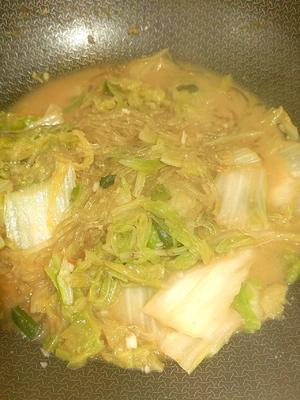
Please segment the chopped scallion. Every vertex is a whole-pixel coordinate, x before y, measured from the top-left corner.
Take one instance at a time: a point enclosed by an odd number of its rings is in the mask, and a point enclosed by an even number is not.
[[[101,177],[100,182],[100,186],[105,189],[113,185],[115,181],[116,175],[109,175]]]
[[[176,87],[177,91],[186,91],[190,93],[194,93],[198,91],[198,86],[194,84],[181,84]]]
[[[27,337],[31,339],[34,339],[38,335],[40,331],[40,327],[39,324],[20,307],[16,305],[11,311],[11,316],[13,321],[20,331]]]
[[[154,220],[152,220],[153,225],[159,237],[159,238],[164,245],[164,248],[168,249],[172,247],[173,247],[174,244],[172,236],[169,233],[167,227],[163,226],[163,225],[158,223]]]

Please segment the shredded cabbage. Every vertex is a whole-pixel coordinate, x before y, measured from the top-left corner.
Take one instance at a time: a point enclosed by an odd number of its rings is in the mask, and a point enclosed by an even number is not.
[[[144,209],[151,212],[155,217],[162,219],[168,228],[170,233],[177,241],[183,245],[193,254],[196,256],[200,256],[204,263],[206,263],[210,260],[212,253],[206,241],[200,239],[189,230],[184,224],[179,216],[175,210],[171,208],[168,204],[160,201],[142,200],[141,204]]]
[[[91,313],[87,312],[75,314],[72,318],[72,323],[60,333],[57,342],[55,353],[57,357],[68,362],[68,366],[74,369],[84,365],[88,358],[95,356],[104,348],[104,344],[100,337],[101,329],[96,320],[92,317]]]
[[[267,228],[268,224],[266,205],[266,176],[265,171],[259,167],[257,168],[242,168],[222,173],[217,178],[216,183],[220,198],[220,203],[217,212],[217,222],[230,228],[239,228],[260,229]]]
[[[74,270],[74,266],[65,259],[63,259],[58,273],[56,278],[57,282],[57,286],[60,293],[63,304],[68,305],[72,305],[74,300],[73,294],[73,290],[71,284],[71,274]]]
[[[201,338],[197,338],[185,335],[176,331],[172,331],[165,336],[160,345],[161,351],[166,355],[175,360],[184,370],[190,374],[201,363],[204,358],[213,356],[215,354],[227,343],[232,334],[238,330],[241,325],[241,319],[237,313],[233,310],[229,310],[225,318],[210,337],[205,339]]]
[[[6,228],[7,237],[15,243],[18,247],[26,249],[37,245],[47,240],[51,237],[53,230],[60,221],[70,202],[70,195],[75,185],[75,173],[72,166],[58,163],[55,172],[49,181],[44,183],[32,186],[25,190],[7,193],[5,197],[4,208],[4,220]]]
[[[124,324],[137,327],[142,330],[143,333],[153,340],[159,340],[163,334],[163,329],[155,320],[144,313],[143,308],[146,303],[154,293],[153,289],[149,288],[133,287],[129,287],[127,288],[123,288],[118,300],[114,304],[112,310],[113,316],[119,321]]]
[[[248,274],[249,268],[253,254],[251,250],[246,250],[237,256],[214,262],[210,265],[206,267],[198,266],[182,275],[178,274],[170,279],[165,288],[156,293],[149,301],[144,308],[145,312],[156,319],[162,324],[170,327],[184,334],[195,337],[209,338],[217,327],[224,319],[235,296],[239,291],[242,284]]]

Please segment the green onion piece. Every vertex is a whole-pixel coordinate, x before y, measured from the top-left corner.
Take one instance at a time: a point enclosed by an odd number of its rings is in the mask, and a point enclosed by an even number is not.
[[[198,91],[198,86],[194,84],[181,84],[183,85],[179,85],[176,87],[177,91],[186,91],[190,93],[194,93]]]
[[[100,186],[105,189],[109,187],[114,184],[116,176],[117,175],[106,175],[108,176],[101,177],[100,182]]]
[[[11,316],[13,321],[20,331],[27,337],[31,339],[33,339],[38,335],[40,331],[40,327],[38,323],[31,318],[23,309],[18,306],[15,306],[11,311]]]
[[[167,227],[164,226],[159,224],[154,220],[152,220],[153,225],[160,239],[164,246],[164,248],[168,249],[172,247],[173,247],[174,244],[173,239],[169,233]]]
[[[167,188],[163,185],[161,184],[157,184],[151,194],[151,200],[157,200],[166,201],[171,199],[171,197],[170,193]]]

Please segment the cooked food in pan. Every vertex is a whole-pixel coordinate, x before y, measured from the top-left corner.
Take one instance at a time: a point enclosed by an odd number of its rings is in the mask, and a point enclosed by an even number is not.
[[[300,144],[297,130],[283,108],[268,108],[261,101],[234,82],[230,75],[221,76],[193,65],[175,62],[166,51],[150,57],[136,60],[123,65],[95,67],[48,83],[21,100],[11,111],[0,113],[0,274],[1,324],[7,328],[15,328],[27,338],[38,341],[44,350],[67,362],[70,368],[82,367],[89,359],[101,359],[125,368],[136,368],[146,372],[161,371],[168,359],[174,360],[189,374],[207,357],[214,355],[237,331],[256,332],[267,319],[281,318],[288,288],[300,275]]]

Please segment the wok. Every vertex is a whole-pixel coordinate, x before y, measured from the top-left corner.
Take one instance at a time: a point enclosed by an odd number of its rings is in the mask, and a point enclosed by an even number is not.
[[[106,0],[102,1],[84,0],[39,0],[28,1],[2,0],[0,11],[0,107],[5,108],[37,83],[31,79],[31,71],[48,71],[54,76],[97,62],[115,62],[151,53],[167,47],[178,58],[196,63],[223,73],[232,73],[236,80],[263,98],[268,104],[283,105],[296,124],[300,125],[300,2],[296,0],[257,0],[253,1],[223,0]],[[284,321],[274,321],[266,323],[260,332],[253,335],[239,334],[216,356],[203,362],[193,375],[188,376],[174,364],[168,365],[164,373],[147,375],[134,371],[126,371],[98,362],[90,362],[85,368],[75,371],[67,370],[63,362],[50,358],[47,368],[43,369],[40,362],[45,360],[37,344],[26,342],[16,336],[4,332],[0,332],[0,400],[50,399],[161,400],[197,399],[206,400],[300,400],[300,288],[299,284],[291,288]]]

